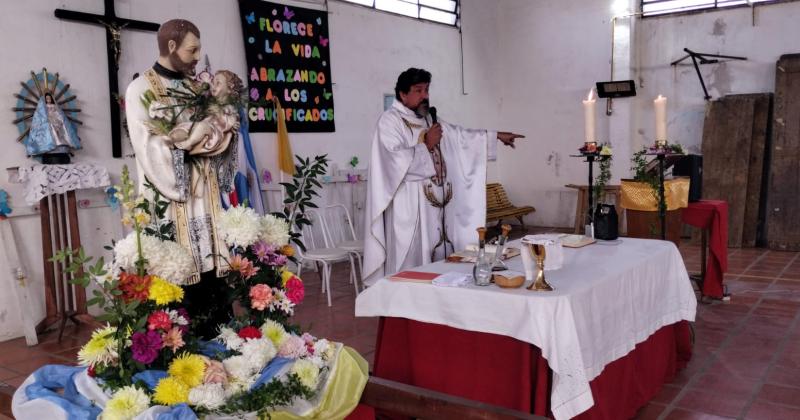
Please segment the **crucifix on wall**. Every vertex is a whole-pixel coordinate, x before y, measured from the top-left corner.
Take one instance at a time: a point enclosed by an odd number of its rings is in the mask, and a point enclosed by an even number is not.
[[[106,39],[109,86],[109,99],[112,134],[112,155],[116,158],[122,157],[121,132],[118,77],[118,68],[121,51],[120,38],[122,29],[129,29],[147,31],[157,31],[161,25],[154,23],[121,18],[115,16],[114,0],[104,0],[105,9],[103,15],[79,12],[63,9],[56,9],[54,13],[56,17],[62,19],[102,25],[106,28]]]

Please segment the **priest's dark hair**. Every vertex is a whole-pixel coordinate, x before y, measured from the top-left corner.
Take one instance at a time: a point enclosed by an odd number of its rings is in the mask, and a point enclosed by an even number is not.
[[[395,88],[395,95],[397,100],[401,100],[400,93],[408,93],[413,85],[421,83],[431,83],[431,73],[423,69],[410,68],[399,75]]]
[[[190,32],[200,39],[200,32],[196,25],[187,20],[181,19],[172,19],[162,24],[158,30],[157,37],[159,52],[160,56],[165,56],[169,55],[169,41],[173,40],[176,42],[176,46],[180,46],[187,34]]]

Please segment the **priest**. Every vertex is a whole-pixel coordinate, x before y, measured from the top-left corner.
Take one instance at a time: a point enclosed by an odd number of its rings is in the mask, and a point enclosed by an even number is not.
[[[229,269],[227,262],[229,255],[223,240],[217,235],[216,222],[222,210],[220,192],[231,192],[235,162],[236,142],[218,142],[210,149],[178,141],[162,128],[172,115],[178,114],[177,126],[188,121],[192,112],[181,112],[174,92],[188,93],[187,86],[197,87],[192,79],[200,56],[201,46],[199,29],[190,21],[175,19],[162,24],[158,32],[159,57],[154,65],[128,86],[126,94],[127,104],[126,109],[131,141],[135,153],[140,193],[151,199],[154,192],[146,187],[147,182],[171,203],[166,213],[174,227],[174,239],[192,253],[195,261],[195,271],[186,282],[184,303],[194,321],[199,335],[208,339],[215,337],[217,325],[230,319],[231,311],[224,277]]]
[[[485,225],[486,209],[485,189],[487,160],[495,160],[497,140],[513,148],[515,139],[525,136],[509,132],[497,132],[464,128],[438,119],[434,109],[429,107],[428,92],[432,74],[422,69],[410,68],[399,75],[395,89],[395,100],[390,108],[381,115],[373,138],[367,191],[365,231],[364,279],[367,286],[388,275],[442,258],[456,250],[463,249],[469,242],[477,242],[475,228]]]

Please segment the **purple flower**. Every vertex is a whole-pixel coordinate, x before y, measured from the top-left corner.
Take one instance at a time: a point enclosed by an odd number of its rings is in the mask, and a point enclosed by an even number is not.
[[[270,171],[266,169],[265,168],[262,175],[264,182],[268,184],[272,182],[272,175]]]
[[[145,333],[139,331],[132,336],[132,345],[133,359],[144,364],[150,364],[157,358],[159,351],[163,345],[161,335],[155,331],[149,331]]]
[[[257,257],[260,262],[264,263],[268,260],[268,255],[274,251],[271,246],[264,241],[259,241],[254,244],[253,248],[253,252]]]
[[[273,253],[270,257],[268,262],[267,263],[268,265],[275,266],[282,266],[286,264],[288,259],[285,255]]]

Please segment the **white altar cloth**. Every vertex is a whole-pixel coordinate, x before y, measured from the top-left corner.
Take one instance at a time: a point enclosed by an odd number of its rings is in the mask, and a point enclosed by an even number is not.
[[[546,272],[546,281],[556,289],[551,292],[536,292],[523,289],[502,289],[495,285],[484,287],[444,288],[422,283],[401,282],[382,279],[359,295],[356,301],[356,316],[398,317],[473,331],[504,335],[538,346],[553,373],[551,401],[552,412],[557,419],[572,418],[594,405],[589,382],[600,374],[606,365],[624,356],[660,328],[683,320],[694,321],[697,302],[682,258],[673,242],[628,238],[613,242],[602,242],[578,249],[565,249],[564,264],[560,270]],[[419,267],[415,271],[443,273],[451,271],[471,272],[472,265],[440,261]],[[510,270],[523,271],[521,259],[517,257],[506,261]],[[519,246],[517,240],[508,246]]]

